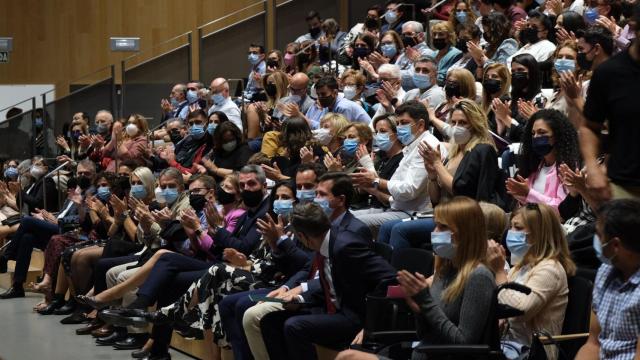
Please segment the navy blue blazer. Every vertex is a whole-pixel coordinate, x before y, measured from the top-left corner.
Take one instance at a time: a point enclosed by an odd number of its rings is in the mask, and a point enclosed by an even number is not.
[[[213,238],[213,244],[210,250],[211,253],[218,257],[221,256],[225,248],[233,248],[243,253],[248,257],[260,243],[261,235],[257,229],[257,219],[265,216],[269,208],[269,197],[266,197],[260,204],[256,210],[249,210],[239,218],[236,227],[232,233],[229,232],[223,228],[219,228]]]

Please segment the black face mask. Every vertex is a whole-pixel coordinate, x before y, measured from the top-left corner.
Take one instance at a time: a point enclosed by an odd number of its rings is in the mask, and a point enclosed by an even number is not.
[[[588,60],[587,57],[587,53],[583,52],[578,52],[577,57],[577,64],[580,68],[581,69],[587,71],[591,70],[591,69],[593,65],[593,60]]]
[[[335,99],[333,96],[329,96],[327,97],[318,97],[318,100],[323,108],[327,108],[331,107],[334,103]]]
[[[495,94],[499,92],[501,88],[501,80],[495,79],[485,79],[483,82],[483,86],[487,93],[491,94]]]
[[[456,44],[456,48],[457,48],[464,53],[467,53],[468,51],[467,42],[470,40],[464,39],[458,39],[457,43]]]
[[[553,149],[553,145],[550,142],[549,136],[540,136],[538,137],[533,137],[532,142],[532,149],[538,156],[543,157],[550,153]]]
[[[353,53],[355,58],[363,58],[369,55],[370,54],[370,50],[366,48],[362,47],[357,47],[355,48]]]
[[[533,44],[538,42],[539,40],[538,33],[538,29],[528,27],[520,31],[520,37],[521,43],[525,44],[528,43]]]
[[[261,189],[255,191],[243,190],[241,194],[242,199],[244,203],[247,207],[252,208],[257,207],[261,202],[263,198],[263,192]]]
[[[169,135],[172,143],[175,144],[176,144],[182,140],[183,138],[178,130],[174,131],[171,131]]]
[[[79,176],[78,179],[78,185],[80,186],[81,190],[85,190],[89,188],[91,185],[91,179],[85,176]]]
[[[266,85],[265,91],[268,96],[272,97],[276,96],[277,92],[277,88],[275,84],[271,83]]]
[[[226,205],[232,203],[236,201],[235,195],[233,194],[228,193],[221,187],[219,185],[216,191],[216,197],[219,203],[223,205]]]
[[[370,29],[375,29],[379,28],[379,22],[377,18],[375,18],[367,17],[364,23],[365,24],[365,28]]]
[[[279,67],[278,62],[279,61],[271,60],[267,60],[266,65],[271,68],[275,68],[277,69]]]
[[[447,98],[460,97],[461,95],[460,85],[456,83],[451,83],[447,82],[445,85],[445,93],[447,97]]]
[[[403,43],[405,47],[412,47],[416,45],[418,43],[415,37],[407,36],[408,35],[403,35],[402,38]]]
[[[447,39],[443,38],[439,38],[441,39],[433,39],[433,45],[437,50],[441,50],[446,48],[448,44]]]
[[[512,74],[512,85],[513,89],[520,91],[521,91],[527,88],[529,82],[528,75],[527,73],[523,72],[516,72]]]
[[[310,35],[314,38],[315,38],[320,34],[321,30],[322,29],[318,27],[316,28],[310,28],[309,31]]]
[[[191,207],[197,212],[201,212],[204,208],[206,205],[207,201],[205,197],[205,195],[199,194],[190,194],[189,197],[189,202]]]

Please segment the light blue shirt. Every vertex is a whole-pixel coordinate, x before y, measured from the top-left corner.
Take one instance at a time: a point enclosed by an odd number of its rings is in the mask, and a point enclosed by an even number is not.
[[[254,79],[253,75],[257,72],[262,76],[266,73],[266,62],[263,60],[255,66],[252,66],[248,78],[247,85],[245,89],[244,94],[245,98],[250,100],[258,92],[261,87],[258,82]]]
[[[368,124],[371,122],[371,118],[359,104],[347,99],[342,95],[339,94],[335,103],[331,108],[320,108],[317,104],[313,104],[305,114],[311,123],[311,129],[317,129],[323,116],[328,113],[332,112],[344,115],[349,122],[360,122]]]

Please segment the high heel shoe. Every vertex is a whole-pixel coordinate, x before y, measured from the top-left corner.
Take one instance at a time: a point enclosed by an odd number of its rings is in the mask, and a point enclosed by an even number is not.
[[[92,308],[97,310],[101,310],[108,307],[109,305],[105,303],[97,302],[95,296],[78,295],[76,298],[79,303],[86,305]]]

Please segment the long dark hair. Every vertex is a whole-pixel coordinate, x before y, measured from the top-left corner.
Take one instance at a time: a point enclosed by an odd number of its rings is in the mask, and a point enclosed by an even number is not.
[[[543,120],[551,129],[555,140],[554,145],[554,149],[556,153],[556,167],[565,162],[572,170],[580,166],[581,161],[578,142],[577,131],[564,114],[554,109],[544,109],[536,112],[531,117],[526,123],[521,141],[522,144],[519,156],[519,174],[526,178],[536,171],[537,171],[543,158],[535,153],[532,148],[532,132],[533,124],[538,120]]]
[[[237,147],[244,143],[242,133],[238,127],[231,121],[227,121],[220,124],[215,130],[213,136],[213,151],[215,154],[219,154],[223,152],[222,146],[223,144],[223,135],[228,131],[232,133],[237,143]]]
[[[528,86],[521,92],[512,88],[511,96],[514,100],[521,98],[527,100],[531,100],[541,91],[542,81],[538,62],[532,55],[524,53],[516,56],[512,59],[512,63],[517,63],[522,65],[528,69]]]
[[[572,32],[577,33],[578,30],[584,30],[587,26],[583,17],[578,12],[567,10],[561,14],[563,18],[562,26],[568,33]]]
[[[289,153],[289,158],[296,158],[299,154],[300,149],[305,146],[312,138],[312,132],[305,118],[296,117],[290,118],[282,124],[282,130],[280,134],[280,143],[288,149]]]
[[[511,24],[508,18],[503,14],[499,12],[493,12],[488,15],[482,17],[481,24],[487,28],[488,32],[484,32],[484,36],[488,43],[488,46],[486,50],[487,57],[491,58],[495,53],[504,40],[510,37]]]

